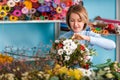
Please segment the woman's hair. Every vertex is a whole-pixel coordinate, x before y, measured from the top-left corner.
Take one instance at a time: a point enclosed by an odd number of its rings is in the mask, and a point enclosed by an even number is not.
[[[71,13],[75,13],[78,14],[82,21],[83,22],[85,23],[84,26],[83,30],[84,29],[85,29],[88,23],[89,18],[88,20],[88,14],[85,8],[81,5],[75,4],[77,5],[72,5],[68,10],[66,16],[66,21],[67,25],[71,28],[69,20],[70,18]]]

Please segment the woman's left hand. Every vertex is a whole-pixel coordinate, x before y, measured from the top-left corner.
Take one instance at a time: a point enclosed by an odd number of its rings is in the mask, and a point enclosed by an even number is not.
[[[82,35],[75,33],[72,37],[72,39],[83,40],[85,40],[90,41],[90,37],[88,36]]]

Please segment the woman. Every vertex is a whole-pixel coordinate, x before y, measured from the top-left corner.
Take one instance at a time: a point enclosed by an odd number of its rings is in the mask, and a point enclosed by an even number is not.
[[[114,49],[116,46],[115,42],[109,39],[107,39],[103,37],[99,34],[97,34],[91,31],[85,31],[85,29],[89,21],[88,16],[88,14],[86,10],[83,6],[79,5],[74,5],[70,7],[66,15],[66,22],[70,29],[70,31],[60,36],[60,38],[70,38],[79,40],[80,43],[85,44],[86,42],[92,44],[92,45],[96,45],[103,48],[108,49]]]

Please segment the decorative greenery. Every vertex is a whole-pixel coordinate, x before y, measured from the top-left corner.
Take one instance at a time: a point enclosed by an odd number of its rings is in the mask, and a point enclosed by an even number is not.
[[[94,66],[92,67],[96,69],[93,69],[94,73],[93,77],[94,77],[95,80],[120,80],[120,63],[119,63],[116,61],[112,62],[111,59],[108,59],[106,63],[100,64]]]

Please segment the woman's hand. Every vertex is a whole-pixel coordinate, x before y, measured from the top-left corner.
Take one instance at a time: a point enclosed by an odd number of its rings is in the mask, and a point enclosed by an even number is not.
[[[74,34],[72,37],[72,39],[81,40],[85,40],[90,41],[90,37],[88,36],[82,35],[75,33]]]
[[[83,40],[85,39],[80,35],[76,33],[74,33],[74,36],[73,34],[72,39]]]

